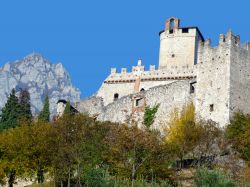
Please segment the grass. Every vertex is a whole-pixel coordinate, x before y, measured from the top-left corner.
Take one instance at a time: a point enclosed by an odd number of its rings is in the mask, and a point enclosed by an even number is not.
[[[33,184],[25,187],[54,187],[54,183],[52,182],[46,182],[48,183],[40,184]]]

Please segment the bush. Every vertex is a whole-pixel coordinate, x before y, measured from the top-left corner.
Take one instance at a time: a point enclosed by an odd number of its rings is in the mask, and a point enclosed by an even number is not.
[[[236,185],[228,176],[224,175],[221,171],[217,170],[210,170],[206,168],[201,168],[197,170],[194,177],[194,186],[199,187],[235,187]]]
[[[92,187],[102,187],[107,186],[106,184],[107,182],[105,180],[105,172],[101,169],[91,169],[85,174],[84,179],[84,180],[87,185],[87,186]]]

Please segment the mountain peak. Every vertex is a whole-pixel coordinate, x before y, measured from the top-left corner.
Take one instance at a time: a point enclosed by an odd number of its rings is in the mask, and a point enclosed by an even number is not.
[[[53,116],[56,112],[56,104],[57,100],[62,99],[70,100],[73,103],[80,101],[80,91],[72,85],[70,77],[68,73],[65,69],[61,63],[57,64],[52,64],[45,58],[41,54],[33,52],[25,57],[21,60],[6,64],[2,70],[0,67],[0,98],[2,98],[0,102],[0,109],[4,106],[7,99],[7,97],[13,88],[25,88],[29,91],[31,99],[32,111],[35,115],[40,112],[43,106],[43,101],[47,93],[50,98],[51,113]]]

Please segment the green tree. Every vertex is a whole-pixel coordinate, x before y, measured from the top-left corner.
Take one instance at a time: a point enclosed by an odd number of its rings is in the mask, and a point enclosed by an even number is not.
[[[88,162],[92,162],[90,157],[88,161],[84,160],[85,158],[85,154],[87,154],[85,142],[84,138],[86,134],[86,128],[88,123],[94,123],[94,121],[87,117],[78,113],[77,115],[64,115],[55,122],[54,125],[53,154],[51,155],[53,159],[53,168],[56,182],[61,184],[66,181],[69,187],[74,174],[77,174],[77,182],[81,184],[81,172],[83,169],[83,161]]]
[[[0,148],[3,152],[2,159],[0,162],[0,168],[4,168],[6,175],[9,179],[9,184],[13,184],[16,178],[18,177],[22,178],[28,176],[32,176],[36,172],[38,183],[44,183],[44,172],[48,171],[51,166],[51,149],[52,145],[48,143],[50,143],[52,138],[55,138],[51,135],[52,125],[42,122],[32,122],[30,125],[30,121],[27,120],[26,122],[23,120],[19,127],[5,131],[0,134]]]
[[[0,162],[0,167],[8,180],[8,186],[10,187],[14,184],[17,177],[21,177],[25,174],[24,159],[23,149],[24,143],[24,131],[18,127],[16,128],[12,128],[4,131],[0,133],[0,149],[2,152],[2,154]]]
[[[50,120],[50,111],[49,107],[50,109],[49,100],[48,94],[45,98],[45,100],[43,108],[38,117],[38,120],[44,122],[49,122]]]
[[[52,128],[51,124],[45,122],[37,121],[39,122],[34,122],[30,125],[28,126],[24,124],[21,128],[23,129],[24,133],[24,138],[23,138],[25,142],[22,149],[24,156],[25,159],[23,161],[25,164],[27,174],[28,173],[31,175],[36,172],[38,184],[39,183],[43,183],[45,180],[44,173],[50,169],[52,160],[51,157],[52,152],[50,147],[53,146],[51,143],[53,136],[51,135],[52,133]]]
[[[64,115],[71,115],[72,114],[70,101],[67,101],[64,112]]]
[[[11,128],[13,128],[17,126],[18,124],[18,120],[20,116],[19,111],[20,111],[19,106],[18,98],[17,98],[15,89],[13,89],[8,99],[6,104],[5,105],[2,109],[2,112],[0,122],[0,130]]]
[[[249,137],[250,131],[250,115],[246,115],[241,112],[236,112],[238,113],[235,113],[229,125],[227,126],[226,130],[226,134],[228,139],[233,146],[233,148],[239,152],[243,158],[249,161],[250,161],[250,135]]]
[[[30,95],[28,91],[29,90],[24,89],[23,91],[23,88],[20,92],[19,101],[19,106],[20,104],[19,111],[20,109],[19,114],[22,119],[24,119],[31,120],[32,118],[31,108],[30,99]]]

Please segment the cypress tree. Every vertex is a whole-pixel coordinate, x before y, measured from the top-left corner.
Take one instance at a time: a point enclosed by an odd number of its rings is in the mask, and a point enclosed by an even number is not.
[[[24,89],[26,90],[21,90],[19,99],[19,103],[20,107],[19,106],[20,111],[19,114],[21,118],[22,119],[31,120],[32,118],[31,108],[30,99],[30,95],[28,91],[29,90]]]
[[[19,114],[20,108],[19,101],[18,103],[18,98],[17,98],[15,89],[12,89],[12,91],[5,105],[2,109],[1,117],[0,122],[0,130],[11,128],[13,128],[17,126],[18,124],[18,120],[20,116]]]
[[[71,106],[70,101],[67,101],[64,112],[64,115],[70,115],[71,113]]]
[[[42,122],[49,122],[50,120],[50,116],[49,103],[49,99],[48,94],[45,99],[44,105],[43,108],[38,117],[38,120]]]

